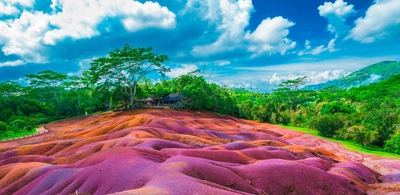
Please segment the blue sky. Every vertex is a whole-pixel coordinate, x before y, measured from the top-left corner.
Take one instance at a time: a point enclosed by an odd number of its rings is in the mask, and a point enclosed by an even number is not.
[[[205,69],[204,76],[211,81],[229,86],[255,88],[264,91],[269,91],[282,81],[300,76],[308,76],[308,84],[319,83],[338,78],[368,65],[385,60],[400,60],[400,0],[304,0],[300,1],[284,0],[163,0],[155,1],[105,0],[0,0],[0,81],[11,80],[22,80],[25,74],[34,73],[48,69],[74,75],[78,75],[88,68],[93,59],[106,55],[110,51],[127,43],[136,47],[152,46],[155,53],[168,55],[170,59],[166,64],[173,70],[167,75],[172,78],[196,69]]]

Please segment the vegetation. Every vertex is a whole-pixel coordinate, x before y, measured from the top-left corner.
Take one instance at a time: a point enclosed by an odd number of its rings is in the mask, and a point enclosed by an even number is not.
[[[98,87],[105,88],[113,88],[117,89],[129,99],[131,108],[135,108],[134,96],[136,97],[138,82],[147,75],[152,73],[157,72],[164,76],[165,73],[170,71],[170,69],[161,64],[169,58],[165,55],[157,55],[152,52],[152,48],[134,48],[126,44],[122,50],[116,49],[110,52],[109,56],[96,59],[91,63],[91,67],[89,72],[92,84]]]
[[[339,143],[347,149],[349,150],[370,154],[384,157],[399,158],[400,158],[400,154],[390,153],[385,151],[381,148],[380,147],[368,146],[364,146],[358,143],[351,140],[343,140],[331,138],[324,137],[320,135],[317,131],[305,128],[300,127],[296,127],[280,125],[283,128],[290,129],[296,131],[305,133],[313,135],[330,141]]]
[[[322,90],[330,87],[333,88],[349,88],[364,85],[368,85],[372,83],[380,81],[389,79],[392,75],[396,74],[400,74],[400,62],[392,61],[382,61],[384,62],[377,63],[364,68],[354,72],[342,78],[324,83],[319,84],[315,85],[310,85],[303,88],[306,90]]]
[[[82,77],[71,76],[51,71],[43,71],[36,74],[25,75],[30,85],[23,86],[11,81],[0,83],[0,139],[31,132],[40,124],[60,119],[74,117],[112,109],[128,109],[136,107],[132,101],[136,98],[163,97],[171,93],[180,93],[186,98],[186,106],[192,109],[205,110],[258,121],[304,128],[312,129],[314,133],[338,140],[345,140],[359,144],[360,147],[371,148],[379,147],[386,151],[400,154],[400,116],[400,75],[395,75],[386,80],[364,86],[347,89],[332,88],[318,91],[304,90],[298,90],[304,81],[305,77],[285,82],[280,85],[281,88],[269,94],[249,91],[242,89],[233,89],[207,82],[204,77],[198,76],[196,71],[170,80],[163,80],[157,83],[151,81],[145,76],[151,73],[158,73],[162,75],[170,70],[161,64],[168,59],[165,55],[153,54],[151,48],[136,48],[126,45],[123,49],[110,52],[109,56],[94,60],[90,69],[83,73]]]

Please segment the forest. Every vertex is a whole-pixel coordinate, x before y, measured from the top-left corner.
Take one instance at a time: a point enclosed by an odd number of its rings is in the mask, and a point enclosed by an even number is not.
[[[331,88],[315,91],[298,89],[304,82],[304,77],[293,80],[286,81],[280,84],[280,88],[271,93],[263,93],[241,89],[234,89],[208,82],[198,70],[172,79],[164,79],[164,74],[170,70],[162,64],[168,60],[167,56],[154,54],[151,48],[134,48],[126,44],[124,48],[111,51],[108,56],[93,60],[91,67],[80,76],[70,76],[66,74],[48,70],[24,76],[28,84],[24,85],[13,81],[0,82],[0,141],[34,133],[36,128],[40,125],[54,121],[93,114],[110,110],[136,108],[135,100],[150,97],[163,97],[172,93],[178,93],[186,98],[185,106],[190,109],[211,111],[219,114],[232,116],[276,124],[313,129],[323,136],[343,140],[351,140],[365,147],[379,147],[389,152],[400,154],[400,98],[400,75],[394,75],[388,79],[366,86],[354,87],[350,89]],[[158,82],[152,80],[147,76],[152,74],[161,74],[163,79]]]

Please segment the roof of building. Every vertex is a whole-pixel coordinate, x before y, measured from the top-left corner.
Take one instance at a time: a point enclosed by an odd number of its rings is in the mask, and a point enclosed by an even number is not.
[[[160,100],[165,101],[170,101],[183,100],[183,96],[179,94],[171,94],[167,96]]]
[[[151,97],[149,97],[145,99],[140,99],[136,101],[140,102],[151,102],[155,100]]]

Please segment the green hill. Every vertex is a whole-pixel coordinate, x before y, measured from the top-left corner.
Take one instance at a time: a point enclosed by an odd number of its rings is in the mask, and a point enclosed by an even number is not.
[[[342,78],[331,81],[324,83],[313,85],[308,85],[301,89],[308,90],[318,90],[325,89],[330,87],[337,88],[349,88],[357,86],[366,85],[377,82],[382,80],[386,80],[390,78],[391,75],[400,74],[400,62],[392,61],[384,61],[369,66],[354,72]]]

